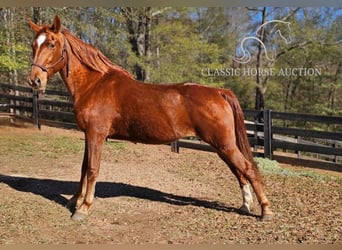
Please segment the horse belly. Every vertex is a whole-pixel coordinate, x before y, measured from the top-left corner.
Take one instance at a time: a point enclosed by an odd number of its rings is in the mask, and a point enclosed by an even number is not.
[[[127,99],[130,98],[130,102],[125,102],[126,105],[122,106],[120,110],[121,116],[113,122],[113,127],[114,133],[117,138],[143,143],[160,144],[167,143],[189,135],[194,135],[194,130],[191,124],[189,115],[184,104],[184,98],[177,90],[170,88],[169,88],[156,91],[156,89],[149,90],[142,94],[141,91],[131,91]]]
[[[173,131],[169,128],[162,127],[157,124],[152,122],[150,123],[143,123],[137,120],[133,120],[123,126],[122,124],[120,127],[116,125],[114,129],[114,133],[110,137],[112,138],[126,140],[130,141],[151,144],[161,144],[165,143],[170,142],[177,139]]]
[[[181,128],[179,124],[169,123],[168,124],[167,119],[158,118],[154,117],[145,117],[144,118],[132,119],[128,121],[123,121],[113,124],[114,129],[111,137],[117,139],[121,139],[136,142],[151,144],[162,144],[166,143],[171,142],[187,135],[192,135],[191,129]]]

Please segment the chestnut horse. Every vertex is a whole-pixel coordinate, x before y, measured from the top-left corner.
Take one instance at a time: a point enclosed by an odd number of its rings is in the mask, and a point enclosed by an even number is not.
[[[194,83],[187,83],[156,85],[139,82],[129,73],[113,63],[98,50],[94,47],[81,41],[62,26],[60,19],[56,16],[52,25],[45,25],[41,26],[29,21],[29,25],[36,35],[32,43],[33,53],[33,61],[29,75],[29,83],[33,88],[44,92],[49,77],[59,72],[65,84],[73,99],[74,111],[78,126],[85,134],[85,148],[79,188],[68,204],[76,207],[71,219],[82,220],[87,216],[94,199],[95,186],[99,171],[102,148],[107,137],[149,144],[163,144],[171,142],[186,136],[196,135],[216,149],[218,155],[229,167],[238,180],[242,191],[243,199],[242,210],[249,213],[252,197],[248,182],[252,185],[261,206],[261,219],[270,220],[273,214],[269,207],[269,202],[264,192],[260,174],[253,159],[244,123],[244,116],[236,96],[230,90],[213,88]]]

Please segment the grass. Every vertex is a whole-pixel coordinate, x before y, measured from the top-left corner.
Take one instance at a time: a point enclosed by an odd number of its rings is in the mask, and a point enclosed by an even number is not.
[[[118,150],[122,150],[126,148],[127,144],[127,143],[119,141],[114,141],[110,140],[105,142],[105,147],[107,147],[111,149]]]
[[[43,135],[24,135],[15,137],[10,135],[1,136],[0,145],[4,153],[16,153],[25,154],[26,156],[30,156],[35,154],[48,153],[48,152],[52,154],[51,156],[70,153],[77,153],[81,152],[83,147],[83,143],[78,139],[65,136],[51,136],[47,137]]]
[[[339,179],[341,179],[336,176],[328,175],[308,170],[302,170],[294,171],[287,169],[281,167],[277,161],[268,159],[267,158],[255,157],[254,159],[257,164],[260,171],[266,174],[273,175],[279,175],[293,177],[308,177],[317,180],[330,180],[335,179],[333,180]]]
[[[281,168],[278,162],[274,160],[271,160],[266,158],[256,157],[254,159],[257,164],[260,171],[267,174],[274,175],[288,175],[292,176],[297,174],[295,172],[285,169]]]
[[[10,134],[6,135],[1,135],[0,140],[0,146],[3,154],[15,154],[27,156],[41,155],[43,154],[50,158],[57,158],[69,154],[76,154],[83,153],[84,147],[84,140],[77,138],[68,136],[52,135],[48,136],[44,134],[28,134],[20,136],[13,136]],[[126,148],[126,143],[118,141],[105,141],[105,148],[108,150],[122,150]]]

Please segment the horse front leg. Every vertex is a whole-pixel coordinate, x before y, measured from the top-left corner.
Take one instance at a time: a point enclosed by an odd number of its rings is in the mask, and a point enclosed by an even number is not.
[[[80,186],[78,194],[76,206],[76,210],[72,216],[72,220],[82,220],[89,214],[89,210],[93,202],[94,198],[96,182],[99,172],[102,150],[103,146],[106,136],[101,134],[88,132],[90,133],[86,133],[86,150],[83,164],[82,165],[82,173]]]

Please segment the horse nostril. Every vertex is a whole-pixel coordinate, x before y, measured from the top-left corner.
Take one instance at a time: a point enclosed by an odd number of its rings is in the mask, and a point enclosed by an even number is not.
[[[41,81],[39,77],[37,77],[34,82],[35,85],[39,88],[41,85]]]

